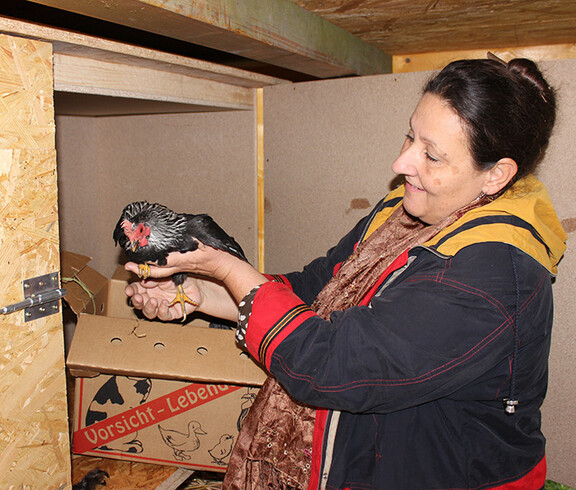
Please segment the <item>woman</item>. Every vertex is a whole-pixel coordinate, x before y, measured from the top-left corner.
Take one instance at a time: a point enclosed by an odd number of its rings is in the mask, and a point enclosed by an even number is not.
[[[544,154],[555,120],[555,95],[534,63],[518,58],[506,64],[495,60],[465,60],[452,63],[427,83],[412,117],[402,150],[392,167],[406,182],[391,193],[334,248],[298,273],[267,277],[231,255],[206,247],[187,254],[171,254],[167,267],[153,267],[153,277],[163,278],[179,270],[209,276],[213,279],[189,278],[185,288],[203,313],[240,321],[236,337],[273,376],[265,383],[240,434],[223,488],[431,489],[464,488],[538,489],[544,486],[546,468],[539,410],[545,394],[552,319],[551,278],[565,249],[565,235],[544,188],[531,173]],[[129,285],[126,292],[147,317],[170,321],[182,313],[166,303],[175,294],[169,281],[155,280]]]

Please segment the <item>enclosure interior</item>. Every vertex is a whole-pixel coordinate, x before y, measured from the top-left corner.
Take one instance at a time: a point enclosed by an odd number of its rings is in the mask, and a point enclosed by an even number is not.
[[[112,239],[112,230],[123,206],[130,201],[143,199],[161,202],[180,211],[209,213],[241,243],[253,263],[256,259],[257,239],[255,114],[251,111],[100,117],[57,115],[57,141],[62,249],[93,256],[93,267],[109,276],[120,261]],[[264,88],[265,214],[265,267],[267,272],[286,272],[297,269],[329,248],[378,202],[394,183],[390,166],[398,153],[408,127],[408,119],[419,98],[419,90],[430,73],[384,75],[273,86]],[[573,303],[576,263],[570,244],[555,282],[555,323],[548,397],[544,409],[544,430],[548,440],[549,478],[575,486],[576,470],[572,462],[576,449],[576,380],[567,374],[576,369],[576,334],[570,325],[576,309]],[[572,168],[573,137],[576,131],[576,60],[542,63],[550,80],[559,89],[559,119],[547,157],[539,173],[551,193],[552,200],[570,238],[576,228],[576,204],[573,190],[576,183]]]

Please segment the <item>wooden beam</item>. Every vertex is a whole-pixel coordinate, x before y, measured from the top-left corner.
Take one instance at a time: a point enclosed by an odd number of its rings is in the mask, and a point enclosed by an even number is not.
[[[576,57],[576,44],[560,44],[558,45],[552,45],[506,48],[449,51],[400,55],[393,57],[393,72],[395,73],[436,70],[442,68],[452,61],[460,59],[486,58],[487,51],[490,51],[507,62],[513,58],[527,58],[537,62],[546,60],[567,59]]]
[[[226,109],[254,109],[253,89],[230,85],[208,80],[190,77],[177,73],[132,65],[54,53],[54,90],[64,92],[97,95],[202,106]]]
[[[20,21],[0,16],[0,32],[50,42],[53,48],[54,80],[58,114],[99,116],[106,115],[191,112],[235,109],[250,110],[254,108],[253,88],[280,83],[290,83],[285,80],[185,57],[86,35]]]
[[[265,269],[265,205],[264,180],[265,161],[264,144],[264,100],[263,89],[259,87],[256,91],[256,140],[257,160],[256,165],[257,187],[257,204],[258,226],[258,268],[259,272],[264,273]]]
[[[392,61],[390,56],[322,18],[305,10],[288,0],[194,0],[32,0],[33,2],[204,46],[322,78],[327,78],[353,74],[362,75],[392,72]]]
[[[210,80],[245,87],[256,88],[269,85],[288,82],[280,79],[214,63],[140,47],[124,43],[107,40],[102,38],[17,20],[0,16],[0,33],[51,42],[55,53],[75,56],[128,65],[133,65],[178,73],[192,77]]]

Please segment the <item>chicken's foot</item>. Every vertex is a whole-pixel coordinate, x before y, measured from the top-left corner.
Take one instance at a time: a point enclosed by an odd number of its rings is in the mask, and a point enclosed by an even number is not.
[[[148,264],[144,263],[142,264],[138,264],[138,274],[137,272],[138,277],[145,280],[149,277],[150,277],[151,271],[150,267]]]
[[[188,297],[184,290],[183,285],[177,285],[177,293],[175,298],[169,304],[170,307],[177,303],[181,304],[182,314],[182,323],[186,320],[185,304],[188,303],[196,307],[200,305]]]

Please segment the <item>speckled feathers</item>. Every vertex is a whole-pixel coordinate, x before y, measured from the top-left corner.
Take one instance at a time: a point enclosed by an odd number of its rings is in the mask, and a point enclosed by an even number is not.
[[[206,245],[223,250],[236,256],[243,260],[247,260],[243,251],[239,244],[230,236],[209,216],[205,214],[184,214],[176,213],[165,206],[157,203],[150,203],[145,200],[128,204],[124,209],[114,231],[113,238],[125,251],[128,258],[137,263],[156,262],[160,265],[165,265],[167,255],[175,251],[184,252],[196,250],[198,246],[198,241]]]

